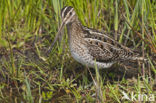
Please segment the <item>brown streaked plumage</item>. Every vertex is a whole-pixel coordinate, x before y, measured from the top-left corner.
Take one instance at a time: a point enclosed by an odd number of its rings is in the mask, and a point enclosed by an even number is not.
[[[64,28],[64,24],[65,26],[66,24],[68,33],[69,41],[69,46],[71,53],[72,57],[77,61],[84,65],[89,66],[87,67],[92,67],[94,68],[96,63],[98,68],[108,68],[112,66],[115,63],[119,61],[132,60],[145,60],[141,57],[138,57],[134,52],[127,47],[124,46],[108,36],[104,33],[100,32],[97,30],[93,29],[83,26],[79,20],[77,15],[73,8],[70,6],[66,6],[61,10],[61,14],[62,22],[61,26],[49,50],[51,51],[51,50],[58,38],[62,29]]]

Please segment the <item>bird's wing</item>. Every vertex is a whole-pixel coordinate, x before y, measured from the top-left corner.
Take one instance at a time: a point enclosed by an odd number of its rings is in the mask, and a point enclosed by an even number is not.
[[[103,42],[106,42],[112,45],[116,48],[124,49],[125,51],[134,52],[132,50],[126,47],[118,42],[112,38],[113,37],[108,36],[106,32],[101,32],[97,30],[83,26],[84,33],[85,35],[86,33],[85,38],[89,38],[96,39]]]
[[[138,54],[133,52],[132,50],[116,41],[107,35],[106,35],[107,33],[97,31],[97,30],[86,27],[83,27],[84,33],[82,34],[85,34],[84,37],[88,45],[89,51],[92,56],[97,60],[104,61],[108,61],[125,60],[144,60],[144,58],[140,57],[138,57]]]
[[[117,47],[116,45],[113,45],[107,42],[104,42],[97,39],[87,38],[85,38],[86,43],[87,41],[88,48],[90,55],[92,55],[94,59],[95,59],[100,62],[107,62],[119,60],[125,60],[130,59],[134,57],[134,53],[126,49]]]
[[[89,52],[90,55],[93,56],[94,59],[96,59],[96,61],[101,62],[107,62],[114,61],[118,59],[120,55],[119,54],[119,50],[108,44],[109,43],[99,41],[99,40],[88,38],[84,39],[86,40]]]

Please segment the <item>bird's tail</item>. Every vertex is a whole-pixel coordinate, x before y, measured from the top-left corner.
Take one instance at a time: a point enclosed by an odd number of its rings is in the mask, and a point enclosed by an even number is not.
[[[147,59],[143,57],[140,56],[139,53],[134,52],[130,51],[125,51],[121,53],[120,54],[121,59],[126,60],[140,61],[144,62],[148,60]]]
[[[132,60],[143,61],[147,61],[147,59],[143,57],[138,57],[136,56],[135,58],[135,56],[131,58]]]
[[[139,54],[135,53],[129,53],[130,55],[125,56],[127,60],[139,61],[146,62],[148,60],[144,57],[139,56]]]

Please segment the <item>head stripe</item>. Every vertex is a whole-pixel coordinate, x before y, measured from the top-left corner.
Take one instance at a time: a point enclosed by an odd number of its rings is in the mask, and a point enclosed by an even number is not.
[[[61,16],[64,18],[72,8],[71,6],[66,6],[68,7],[64,7],[61,11]]]
[[[71,19],[75,14],[75,12],[71,13],[73,14],[71,16],[70,13],[75,10],[73,8],[67,13],[69,14],[66,14],[68,18],[65,18],[64,21],[69,22]],[[69,15],[70,15],[70,16],[69,17]]]
[[[61,16],[64,17],[64,13],[68,7],[67,6],[61,9]]]

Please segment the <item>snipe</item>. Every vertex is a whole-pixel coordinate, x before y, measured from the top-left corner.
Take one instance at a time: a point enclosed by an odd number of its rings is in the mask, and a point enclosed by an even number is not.
[[[93,29],[83,26],[79,20],[77,15],[73,8],[70,6],[65,6],[61,11],[61,13],[62,23],[56,36],[49,50],[51,51],[51,50],[58,38],[62,29],[63,29],[66,24],[67,28],[69,42],[69,46],[71,54],[74,59],[80,63],[89,67],[95,67],[95,63],[97,66],[97,68],[107,68],[111,67],[114,63],[121,61],[130,60],[145,60],[141,57],[138,57],[133,51],[119,43],[105,34],[105,33],[100,32],[97,30]]]

